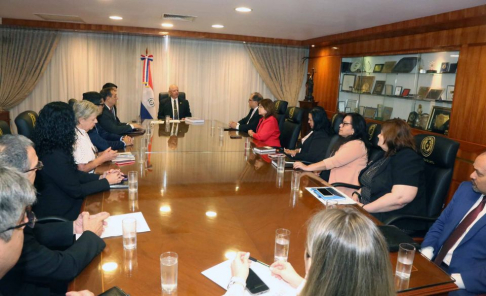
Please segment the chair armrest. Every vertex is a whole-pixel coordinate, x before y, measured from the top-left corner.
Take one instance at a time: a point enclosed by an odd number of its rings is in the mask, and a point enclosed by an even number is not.
[[[397,215],[389,218],[383,222],[386,225],[390,225],[395,222],[401,220],[406,219],[410,220],[414,220],[430,222],[434,222],[436,221],[438,217],[428,217],[424,216],[408,215]]]
[[[331,186],[336,187],[344,187],[358,190],[359,188],[360,190],[361,186],[352,184],[345,183],[341,183],[337,182],[336,183],[332,183]]]

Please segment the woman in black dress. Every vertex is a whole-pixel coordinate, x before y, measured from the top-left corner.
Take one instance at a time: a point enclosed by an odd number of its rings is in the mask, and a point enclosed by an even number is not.
[[[330,142],[330,124],[325,111],[322,107],[314,107],[309,114],[309,118],[308,122],[311,128],[311,132],[301,139],[301,147],[295,150],[285,149],[283,151],[294,160],[305,161],[313,163],[318,162],[324,159]]]
[[[38,217],[57,216],[71,220],[75,220],[79,215],[83,199],[88,195],[110,189],[110,184],[120,183],[124,176],[117,170],[109,170],[102,175],[85,173],[78,170],[73,158],[73,149],[76,138],[75,129],[76,124],[72,107],[63,102],[50,102],[40,112],[35,127],[34,138],[35,148],[40,161],[44,164],[43,170],[38,171],[35,183],[39,198],[33,208]]]

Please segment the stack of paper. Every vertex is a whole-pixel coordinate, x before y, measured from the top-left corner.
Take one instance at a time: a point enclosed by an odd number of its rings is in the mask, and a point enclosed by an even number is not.
[[[325,204],[325,201],[330,200],[334,200],[339,204],[356,204],[356,202],[343,193],[337,189],[333,187],[306,187],[306,190],[309,192],[320,201]],[[320,189],[324,189],[328,191],[334,195],[324,195],[318,190]]]
[[[186,123],[190,123],[195,124],[200,123],[204,123],[204,119],[202,119],[194,117],[186,117],[185,120]]]
[[[258,154],[269,154],[274,153],[276,152],[276,148],[269,146],[266,146],[262,147],[257,147],[253,148],[253,151]]]
[[[149,232],[150,229],[142,213],[141,212],[132,213],[119,215],[110,216],[107,220],[106,218],[107,225],[101,237],[102,238],[121,236],[123,235],[122,227],[122,223],[123,219],[128,218],[132,218],[136,219],[137,223],[136,229],[137,233],[144,232]]]
[[[118,153],[117,157],[113,160],[111,161],[117,164],[126,164],[135,162],[135,156],[130,152],[124,152],[122,153]]]

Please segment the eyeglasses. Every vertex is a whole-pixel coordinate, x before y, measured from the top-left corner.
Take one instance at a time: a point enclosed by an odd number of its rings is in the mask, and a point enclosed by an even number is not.
[[[68,220],[62,218],[56,217],[47,217],[39,219],[37,219],[34,212],[32,211],[30,206],[26,208],[24,216],[22,220],[23,222],[27,216],[28,222],[19,224],[20,225],[13,226],[6,229],[2,231],[0,231],[0,234],[10,230],[17,229],[22,227],[27,226],[30,228],[34,228],[35,224],[40,222],[59,221],[63,222],[67,222]]]
[[[44,166],[42,162],[43,161],[38,161],[37,165],[34,168],[24,171],[24,173],[27,173],[31,171],[38,170],[42,170],[42,169]]]

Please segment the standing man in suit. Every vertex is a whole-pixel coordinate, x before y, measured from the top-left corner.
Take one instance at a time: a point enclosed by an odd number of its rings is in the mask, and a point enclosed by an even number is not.
[[[447,272],[456,280],[456,285],[461,289],[448,295],[474,295],[486,293],[486,210],[485,206],[486,200],[486,152],[482,152],[476,159],[473,165],[475,170],[471,175],[471,182],[463,182],[454,195],[452,200],[428,232],[424,239],[421,252]]]
[[[235,122],[231,121],[229,124],[230,128],[238,130],[244,132],[248,132],[248,130],[256,130],[258,124],[261,117],[258,112],[258,108],[259,102],[264,98],[259,92],[255,92],[250,95],[248,102],[250,109],[248,115],[239,121]]]
[[[0,293],[7,295],[48,295],[55,292],[65,293],[67,289],[67,284],[75,278],[105,247],[104,241],[99,237],[102,233],[104,225],[103,221],[110,216],[106,211],[93,216],[84,211],[76,221],[70,221],[50,223],[36,224],[34,228],[28,227],[24,229],[23,234],[24,238],[22,251],[18,262],[5,276],[0,285]],[[37,170],[42,169],[42,163],[38,159],[32,141],[21,135],[6,135],[0,138],[0,167],[7,166],[16,169],[25,175],[31,185],[34,182]],[[74,240],[74,234],[81,235],[78,240]]]
[[[130,132],[136,128],[141,128],[141,125],[134,123],[131,124],[127,123],[122,123],[117,116],[116,103],[118,99],[116,87],[109,87],[105,88],[100,92],[105,104],[102,113],[97,117],[99,124],[107,131],[119,135],[125,134]]]
[[[177,120],[192,116],[190,109],[189,102],[184,98],[179,98],[179,90],[177,85],[170,85],[168,93],[169,97],[161,99],[159,109],[158,115],[158,119],[165,119],[165,116],[169,116],[173,119]]]

